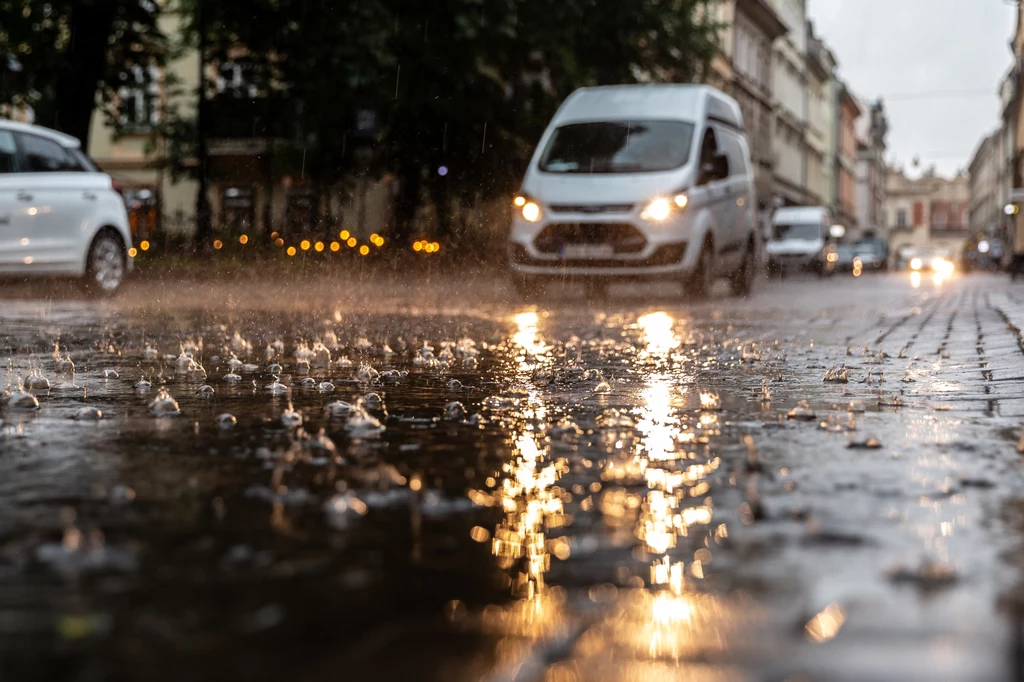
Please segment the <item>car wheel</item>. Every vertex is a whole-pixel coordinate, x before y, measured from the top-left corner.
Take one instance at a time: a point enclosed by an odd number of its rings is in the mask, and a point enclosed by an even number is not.
[[[87,258],[87,264],[84,285],[88,292],[101,295],[111,295],[119,289],[125,277],[127,266],[124,246],[120,238],[112,233],[104,231],[98,234],[91,244]]]
[[[521,299],[529,301],[538,299],[543,291],[543,283],[537,279],[525,276],[515,276],[513,279],[513,284],[517,294]]]
[[[686,283],[687,294],[695,298],[705,298],[710,295],[714,281],[713,247],[710,241],[706,240],[700,254],[696,268],[689,276]]]
[[[733,294],[739,296],[748,296],[752,292],[756,278],[756,260],[757,256],[754,241],[749,241],[742,261],[739,267],[733,274],[730,280],[731,289]]]

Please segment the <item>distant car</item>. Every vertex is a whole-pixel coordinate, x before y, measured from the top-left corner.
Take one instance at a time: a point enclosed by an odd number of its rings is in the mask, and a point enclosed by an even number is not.
[[[517,289],[524,296],[534,295],[545,281],[569,276],[593,283],[621,277],[675,279],[683,283],[688,295],[705,296],[717,278],[728,278],[736,294],[747,294],[753,285],[760,260],[760,235],[757,228],[754,177],[741,109],[733,98],[709,86],[660,84],[583,88],[570,95],[557,111],[540,140],[514,201],[509,246],[509,262]]]
[[[0,120],[0,277],[57,276],[80,277],[88,289],[101,294],[111,294],[121,286],[132,265],[128,250],[132,243],[124,201],[114,188],[110,176],[101,172],[81,150],[77,139],[50,129]]]
[[[937,252],[929,254],[925,253],[912,256],[908,262],[908,266],[911,271],[924,272],[937,272],[943,274],[952,274],[955,269],[955,264],[946,253]]]
[[[783,276],[788,273],[800,271],[811,272],[824,276],[834,272],[838,256],[830,240],[831,219],[829,209],[820,207],[785,207],[777,209],[772,216],[772,234],[766,245],[769,273]]]
[[[887,244],[882,239],[865,239],[857,242],[854,246],[855,256],[860,259],[861,265],[863,270],[888,271],[888,251]]]
[[[850,245],[840,245],[835,248],[836,257],[835,266],[835,271],[840,273],[853,272],[856,256],[854,247]]]

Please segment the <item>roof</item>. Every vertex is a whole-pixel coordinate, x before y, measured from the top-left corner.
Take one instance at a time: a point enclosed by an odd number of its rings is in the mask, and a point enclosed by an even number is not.
[[[558,123],[614,118],[656,119],[661,118],[696,121],[711,107],[723,108],[742,125],[742,114],[735,100],[710,86],[686,84],[635,84],[581,88],[568,97],[554,118]]]
[[[10,130],[18,132],[34,134],[51,139],[64,147],[73,148],[81,148],[80,141],[76,138],[61,132],[44,127],[35,125],[19,123],[5,119],[0,119],[0,129]]]

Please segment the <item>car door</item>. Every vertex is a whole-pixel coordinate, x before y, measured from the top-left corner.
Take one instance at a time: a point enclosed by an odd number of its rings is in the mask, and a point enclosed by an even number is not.
[[[14,133],[8,130],[0,129],[0,270],[8,271],[16,266],[19,270],[23,266],[26,255],[26,244],[22,242],[27,236],[27,227],[24,220],[23,208],[18,199],[19,186],[23,182],[19,177],[19,161]]]
[[[52,139],[29,133],[17,133],[21,168],[27,172],[18,174],[23,181],[17,188],[17,198],[28,241],[27,256],[35,263],[59,269],[63,265],[74,263],[81,259],[82,220],[88,206],[88,193],[84,188],[79,174],[73,170],[76,166],[64,147]]]
[[[753,200],[753,178],[746,141],[740,133],[731,129],[723,130],[721,137],[723,152],[728,157],[730,174],[727,183],[731,215],[730,228],[730,246],[738,261],[742,260],[750,234],[751,228],[755,225],[756,207]]]
[[[725,230],[728,230],[729,217],[723,209],[726,195],[725,173],[719,173],[720,149],[715,129],[710,125],[705,131],[700,150],[697,183],[690,193],[694,208],[703,207],[712,215],[713,237],[720,268],[723,264],[721,258],[723,254],[722,249],[728,240]]]

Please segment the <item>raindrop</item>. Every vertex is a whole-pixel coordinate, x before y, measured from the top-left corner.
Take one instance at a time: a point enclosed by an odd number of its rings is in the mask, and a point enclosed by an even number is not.
[[[76,411],[73,417],[75,420],[84,421],[93,421],[103,419],[103,413],[99,408],[92,406],[83,406]]]
[[[448,391],[458,391],[463,388],[463,384],[457,379],[452,379],[448,381],[446,386]]]
[[[612,389],[610,385],[606,380],[603,380],[597,384],[594,389],[594,394],[606,394],[610,393]]]
[[[308,389],[312,389],[316,387],[316,381],[311,377],[306,377],[301,380],[299,384],[301,388]]]
[[[151,346],[147,345],[144,349],[142,354],[144,362],[153,363],[157,362],[159,358],[159,354],[157,350]]]
[[[176,371],[179,373],[186,373],[195,363],[191,355],[182,350],[181,354],[175,360]]]
[[[465,418],[466,412],[462,403],[457,401],[448,402],[444,407],[444,418],[447,420],[460,420]]]
[[[272,375],[279,376],[282,372],[282,366],[276,363],[272,363],[267,366],[266,371],[267,373]]]
[[[323,381],[317,386],[317,390],[322,393],[327,393],[335,391],[335,386],[331,382],[327,381]]]
[[[204,381],[207,378],[207,374],[204,368],[200,365],[193,362],[193,365],[188,369],[186,374],[189,381],[194,382]]]
[[[814,411],[810,408],[809,403],[805,400],[800,400],[798,404],[787,413],[787,418],[791,420],[804,421],[812,421],[816,418]]]
[[[254,364],[250,363],[246,363],[241,365],[240,370],[242,374],[252,374],[258,371],[258,366]]]
[[[237,424],[237,420],[231,413],[224,413],[219,415],[214,419],[218,427],[223,430],[227,430],[233,428]]]
[[[849,378],[849,372],[845,365],[843,365],[838,367],[834,366],[826,372],[822,380],[824,382],[843,383],[847,383]]]
[[[380,410],[384,404],[378,393],[370,392],[363,397],[363,404],[368,408],[374,410]]]
[[[214,394],[215,390],[212,386],[205,384],[199,388],[198,392],[201,396],[208,397]]]
[[[117,371],[113,369],[104,369],[104,379],[118,379],[119,375]]]
[[[31,391],[48,391],[50,388],[50,384],[47,378],[39,374],[33,374],[28,377],[25,383],[26,388]]]
[[[28,411],[39,409],[40,405],[35,396],[23,390],[18,390],[11,393],[4,398],[4,405],[7,410]]]
[[[384,427],[381,425],[380,421],[362,409],[354,409],[344,428],[353,439],[361,439],[377,437],[384,431]]]
[[[281,414],[280,420],[283,426],[290,429],[298,427],[303,423],[303,419],[300,413],[294,410],[294,408],[289,404],[288,408]]]
[[[847,447],[853,449],[878,449],[882,447],[880,440],[876,437],[871,435],[867,435],[863,436],[857,436],[850,439]]]
[[[712,391],[706,391],[700,393],[701,410],[717,410],[721,408],[721,401],[719,395]]]
[[[462,362],[463,369],[471,371],[476,370],[478,365],[478,360],[474,357],[465,357]]]
[[[176,416],[180,414],[180,410],[177,403],[166,389],[160,389],[153,401],[149,402],[149,410],[151,414],[158,417],[169,416]]]
[[[135,384],[135,389],[141,392],[150,390],[152,386],[151,382],[143,378]]]
[[[234,383],[239,382],[243,379],[241,376],[232,372],[224,376],[222,380],[229,383]]]
[[[324,406],[323,410],[324,414],[327,418],[348,418],[353,412],[353,406],[347,402],[341,401],[333,401]]]
[[[265,390],[272,395],[282,395],[288,393],[289,388],[275,379],[272,383],[266,385]]]
[[[370,384],[377,380],[379,373],[375,369],[368,365],[362,364],[357,371],[355,377],[359,383]]]

